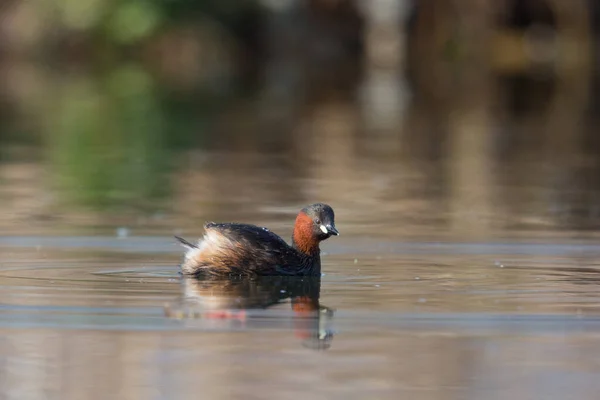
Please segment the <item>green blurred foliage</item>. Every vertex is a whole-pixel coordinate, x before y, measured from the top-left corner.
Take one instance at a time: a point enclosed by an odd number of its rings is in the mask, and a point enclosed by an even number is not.
[[[127,207],[144,208],[164,197],[169,191],[167,173],[171,167],[169,151],[163,138],[165,117],[153,93],[152,81],[141,68],[124,66],[112,71],[101,83],[88,78],[77,78],[68,84],[64,85],[53,109],[51,123],[47,126],[53,131],[48,136],[51,140],[51,156],[61,188],[75,202],[98,208]]]
[[[65,36],[74,35],[83,41],[75,41],[79,47],[67,54],[76,54],[75,68],[71,69],[69,58],[61,59],[61,51],[41,53],[47,62],[36,72],[47,85],[41,106],[35,107],[43,123],[20,129],[21,136],[48,142],[41,145],[48,150],[50,166],[62,202],[92,207],[97,210],[132,209],[147,211],[161,209],[171,191],[169,176],[177,165],[178,155],[192,147],[207,146],[207,133],[223,108],[243,90],[235,76],[228,75],[221,79],[225,84],[214,84],[222,81],[210,74],[198,80],[197,86],[180,92],[159,83],[160,79],[146,71],[157,71],[152,65],[141,66],[148,61],[120,56],[128,52],[112,51],[119,46],[135,46],[146,40],[152,40],[164,30],[197,24],[215,24],[246,40],[244,32],[249,31],[259,9],[257,0],[58,0],[52,3],[34,0],[47,12],[48,23],[63,27]],[[219,36],[215,34],[217,46],[228,41],[218,42]],[[211,35],[205,35],[202,40],[212,40]],[[23,108],[31,109],[32,103],[27,103]]]
[[[107,11],[108,3],[102,0],[57,0],[54,4],[58,11],[57,15],[59,16],[60,20],[68,29],[77,30],[89,30],[100,24],[103,16]]]
[[[201,19],[211,19],[217,22],[239,37],[249,33],[248,28],[260,13],[260,6],[257,0],[115,0],[111,1],[99,0],[57,0],[51,7],[58,12],[50,14],[59,16],[61,24],[69,30],[100,34],[112,43],[128,45],[150,37],[163,27]]]
[[[121,4],[120,7],[116,8],[107,23],[107,32],[114,41],[118,43],[125,44],[133,43],[148,36],[154,32],[161,23],[161,10],[155,5],[150,2],[143,2],[131,0]]]
[[[209,91],[198,90],[186,96],[173,96],[161,91],[152,78],[143,68],[134,64],[120,66],[101,76],[90,75],[70,76],[66,82],[61,82],[47,114],[44,136],[48,140],[53,176],[57,179],[58,191],[66,202],[90,207],[97,210],[134,209],[142,211],[152,211],[160,209],[171,193],[170,179],[173,169],[177,167],[178,156],[189,149],[207,146],[206,138],[213,122],[232,98]]]

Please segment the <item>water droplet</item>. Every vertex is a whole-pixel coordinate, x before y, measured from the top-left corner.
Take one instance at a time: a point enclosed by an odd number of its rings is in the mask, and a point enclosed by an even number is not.
[[[116,234],[118,238],[125,238],[129,236],[129,229],[125,227],[120,227],[116,229]]]
[[[413,278],[416,280],[420,280],[420,277],[416,276],[418,277]]]
[[[355,258],[354,260],[354,264],[357,264],[358,260],[358,259]]]
[[[373,286],[377,287],[380,287],[382,285],[377,284]]]

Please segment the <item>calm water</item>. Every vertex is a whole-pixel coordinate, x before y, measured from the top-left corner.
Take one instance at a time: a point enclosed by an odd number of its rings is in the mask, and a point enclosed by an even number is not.
[[[2,390],[4,398],[105,398],[112,395],[131,398],[164,398],[197,396],[250,398],[310,396],[316,398],[363,398],[370,395],[394,399],[400,394],[416,398],[594,398],[600,387],[597,381],[600,314],[599,270],[600,246],[592,243],[575,244],[507,242],[418,243],[381,241],[370,243],[341,236],[327,242],[322,281],[216,281],[180,280],[176,269],[180,250],[169,237],[1,237],[2,259],[0,274],[3,295],[0,309]]]
[[[227,88],[201,87],[192,93],[164,89],[142,68],[131,64],[97,76],[75,70],[63,74],[32,63],[4,94],[0,112],[6,117],[0,133],[0,397],[4,399],[225,398],[398,399],[595,399],[600,391],[600,247],[596,231],[600,226],[600,143],[597,139],[596,97],[587,95],[587,79],[479,77],[472,92],[451,80],[430,90],[448,90],[452,95],[415,90],[390,105],[377,89],[403,89],[400,76],[313,76],[288,64],[283,82],[265,80],[254,93],[229,93]],[[263,225],[289,239],[295,214],[303,206],[317,200],[332,204],[341,235],[324,243],[322,280],[185,281],[177,274],[181,251],[171,236],[175,233],[191,240],[201,235],[204,221],[242,221]],[[372,89],[381,103],[370,104],[362,95]]]

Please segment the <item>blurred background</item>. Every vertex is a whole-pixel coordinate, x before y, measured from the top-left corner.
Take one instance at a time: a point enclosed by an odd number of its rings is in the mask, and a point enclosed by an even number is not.
[[[600,248],[595,241],[600,223],[600,85],[599,75],[600,0],[0,0],[0,395],[1,399],[209,398],[222,399],[299,398],[324,399],[405,398],[418,399],[596,399],[600,390],[600,290]],[[177,273],[182,251],[170,235],[199,238],[204,221],[238,221],[265,225],[288,240],[297,210],[316,201],[331,203],[341,235],[323,243],[323,283],[307,291],[336,314],[296,320],[289,303],[274,304],[296,292],[281,287],[182,285]],[[202,305],[210,304],[260,307],[239,320],[193,318],[188,302]],[[325,354],[306,349],[306,340],[317,337],[332,346]]]
[[[0,231],[4,234],[145,234],[199,233],[204,220],[236,219],[289,229],[295,213],[301,206],[316,201],[330,202],[336,211],[340,228],[345,234],[440,238],[560,235],[587,237],[600,225],[600,166],[598,50],[600,3],[590,0],[206,0],[4,0],[0,8]]]

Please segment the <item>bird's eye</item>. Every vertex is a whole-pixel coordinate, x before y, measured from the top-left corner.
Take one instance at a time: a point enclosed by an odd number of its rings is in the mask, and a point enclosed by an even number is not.
[[[321,219],[317,218],[314,220],[315,224],[320,224],[320,220]]]

